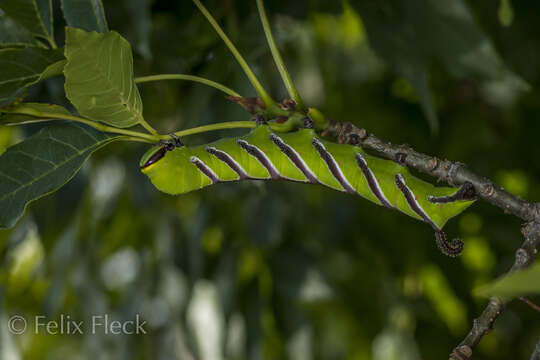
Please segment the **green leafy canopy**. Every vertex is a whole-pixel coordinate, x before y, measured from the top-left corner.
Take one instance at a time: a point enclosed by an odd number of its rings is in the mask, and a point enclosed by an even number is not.
[[[66,21],[69,25],[107,33],[103,34],[67,27],[66,32],[66,49],[57,49],[53,37],[50,0],[1,0],[0,5],[1,24],[4,28],[17,29],[16,37],[0,36],[0,46],[23,44],[28,47],[0,49],[0,111],[8,122],[19,124],[45,120],[70,119],[84,123],[101,130],[109,130],[136,125],[142,122],[142,103],[133,78],[131,47],[118,33],[108,32],[102,4],[100,0],[62,0],[62,7]],[[73,177],[91,154],[103,146],[123,136],[111,135],[84,125],[62,122],[64,123],[51,125],[9,149],[0,156],[0,227],[12,227],[20,217],[29,203],[58,189]],[[63,107],[52,104],[31,103],[15,104],[28,87],[55,75],[64,73],[66,80],[66,94],[83,118],[76,117]],[[51,49],[31,40],[32,36],[49,41]],[[107,127],[94,121],[108,123],[114,127]]]

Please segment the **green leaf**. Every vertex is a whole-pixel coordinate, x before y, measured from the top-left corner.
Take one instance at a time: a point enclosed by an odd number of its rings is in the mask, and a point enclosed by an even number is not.
[[[52,0],[35,0],[40,16],[41,20],[42,20],[47,33],[51,38],[54,34],[53,23]]]
[[[72,27],[83,29],[87,31],[95,31],[103,33],[108,32],[108,28],[104,10],[101,0],[62,0],[61,3],[64,16],[68,25]]]
[[[52,76],[61,74],[64,59],[61,50],[52,50],[37,48],[22,48],[18,49],[0,49],[0,107],[10,103],[23,92],[25,88],[36,83]]]
[[[42,37],[48,39],[52,37],[52,10],[50,0],[0,0],[0,7],[9,17],[26,28],[31,33],[36,36]]]
[[[32,36],[29,31],[20,25],[15,22],[0,11],[0,47],[4,48],[11,47],[36,46],[36,40]]]
[[[7,149],[0,157],[0,227],[12,227],[21,216],[28,203],[40,198],[55,191],[71,179],[90,155],[99,148],[119,138],[119,136],[102,133],[85,126],[69,123],[50,126],[21,142]]]
[[[513,272],[496,280],[491,283],[481,287],[475,291],[476,294],[487,297],[492,296],[496,296],[509,299],[530,294],[540,294],[540,263],[536,263],[531,266],[523,270]]]
[[[143,121],[142,112],[143,108],[141,98],[133,77],[133,62],[130,44],[115,31],[102,34],[67,27],[65,55],[68,61],[64,69],[66,95],[81,115],[96,121],[101,121],[117,127],[125,128],[133,126]]]
[[[67,62],[67,60],[63,59],[48,66],[43,72],[40,77],[38,81],[41,81],[50,78],[50,77],[63,74],[63,70]]]
[[[11,106],[0,110],[0,119],[2,119],[2,124],[11,125],[19,125],[40,122],[45,120],[64,119],[66,115],[71,116],[73,115],[68,110],[61,106],[55,104],[37,103],[22,103],[17,105]]]
[[[487,81],[505,82],[512,91],[518,93],[529,89],[527,84],[517,76],[508,70],[489,39],[476,24],[465,2],[461,0],[446,2],[444,7],[438,0],[381,1],[372,0],[352,2],[362,17],[370,40],[370,44],[377,53],[389,63],[398,74],[406,78],[419,96],[424,111],[430,123],[432,130],[436,130],[438,126],[435,108],[429,87],[429,65],[433,60],[440,61],[451,75],[457,78],[472,77]]]

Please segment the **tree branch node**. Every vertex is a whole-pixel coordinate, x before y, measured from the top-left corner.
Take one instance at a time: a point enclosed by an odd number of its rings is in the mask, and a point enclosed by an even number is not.
[[[472,357],[472,348],[466,345],[464,345],[458,347],[453,350],[451,355],[452,359],[459,360],[470,360]]]

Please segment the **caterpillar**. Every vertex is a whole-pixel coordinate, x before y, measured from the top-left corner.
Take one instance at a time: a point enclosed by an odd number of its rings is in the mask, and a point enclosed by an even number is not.
[[[193,147],[186,147],[178,140],[152,148],[144,154],[140,162],[141,170],[160,191],[173,195],[182,194],[222,182],[246,180],[284,180],[322,185],[335,190],[360,196],[375,203],[398,211],[429,224],[435,232],[436,243],[445,254],[455,256],[461,252],[464,243],[457,239],[447,243],[442,228],[448,220],[462,212],[474,202],[474,190],[467,184],[461,188],[437,187],[414,176],[398,161],[393,161],[371,156],[358,146],[333,143],[319,138],[313,129],[303,129],[289,133],[273,133],[267,125],[260,125],[246,135],[236,138],[226,138],[204,145]]]

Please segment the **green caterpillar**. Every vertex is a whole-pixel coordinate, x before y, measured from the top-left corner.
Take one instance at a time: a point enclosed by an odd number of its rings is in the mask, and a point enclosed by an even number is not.
[[[461,252],[463,244],[458,238],[448,243],[441,229],[449,219],[459,214],[474,202],[474,193],[469,185],[459,189],[444,187],[436,187],[411,175],[407,168],[394,161],[386,160],[368,155],[360,147],[329,142],[318,137],[313,129],[304,129],[290,133],[274,134],[267,125],[260,125],[246,135],[238,138],[225,138],[209,144],[187,148],[176,139],[176,144],[171,142],[151,149],[142,157],[140,164],[142,172],[148,176],[158,190],[174,195],[185,193],[221,182],[251,179],[262,180],[288,180],[297,182],[319,184],[343,192],[359,195],[377,204],[398,210],[412,217],[428,223],[435,231],[437,244],[444,253],[453,256]]]

